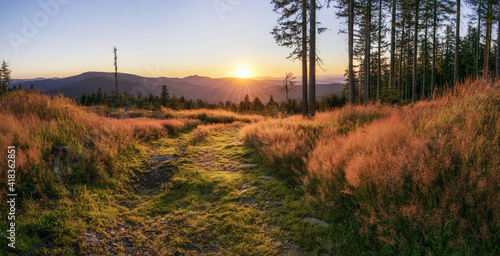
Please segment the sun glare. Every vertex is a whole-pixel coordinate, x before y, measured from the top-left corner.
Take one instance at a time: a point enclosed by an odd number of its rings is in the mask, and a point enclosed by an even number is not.
[[[241,66],[236,69],[235,73],[238,78],[248,78],[250,76],[251,72],[251,70],[246,66]]]

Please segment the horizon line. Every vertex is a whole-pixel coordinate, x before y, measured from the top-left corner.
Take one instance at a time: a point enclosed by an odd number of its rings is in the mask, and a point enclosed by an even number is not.
[[[220,77],[210,77],[210,76],[194,74],[183,77],[179,77],[157,76],[154,77],[150,76],[142,76],[137,74],[121,72],[118,72],[118,74],[132,75],[141,77],[154,78],[162,78],[179,79],[183,79],[196,76],[201,77],[213,79],[222,79],[226,78],[237,79],[261,79],[265,78],[270,79],[282,79],[282,77],[266,76],[257,76],[242,78],[232,76]],[[75,76],[81,75],[87,73],[104,73],[115,74],[111,71],[86,71],[78,74],[61,77],[56,76],[52,77],[44,77],[22,78],[12,78],[13,81],[18,80],[41,80],[58,79],[62,79]],[[329,75],[316,75],[316,77],[344,77],[344,75],[336,74]],[[296,79],[302,78],[302,76],[295,76]]]

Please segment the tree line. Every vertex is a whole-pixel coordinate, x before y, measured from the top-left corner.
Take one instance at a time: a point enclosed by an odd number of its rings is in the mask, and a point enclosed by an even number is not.
[[[117,108],[135,108],[151,110],[158,110],[164,107],[176,110],[203,109],[221,109],[241,113],[262,114],[267,115],[290,114],[297,114],[301,112],[302,107],[302,103],[294,99],[288,99],[288,92],[293,91],[295,83],[294,78],[292,73],[288,73],[285,78],[283,86],[278,86],[279,90],[287,94],[287,98],[285,102],[276,102],[271,94],[268,103],[264,103],[258,96],[251,100],[248,94],[238,103],[234,103],[230,101],[215,103],[210,103],[200,99],[194,100],[174,95],[170,96],[167,85],[163,85],[160,96],[151,94],[147,95],[140,93],[136,96],[132,94],[128,94],[126,90],[118,94],[114,90],[109,95],[99,87],[97,92],[88,93],[84,93],[79,97],[75,99],[83,106],[89,106],[104,105]],[[17,86],[12,86],[11,71],[7,62],[3,61],[0,67],[0,96],[16,90],[24,90],[20,84]],[[321,101],[315,102],[320,111],[342,106],[346,103],[346,99],[333,94],[329,97],[324,97]],[[27,91],[35,93],[41,93],[40,91],[36,91],[32,83]],[[118,89],[118,76],[115,74],[115,89]],[[63,96],[61,92],[58,96]],[[115,67],[117,66],[115,61]]]
[[[234,103],[230,101],[214,103],[210,103],[202,100],[185,99],[183,96],[179,97],[175,95],[170,96],[167,86],[163,84],[160,96],[151,94],[147,95],[140,93],[136,96],[123,91],[118,97],[113,90],[109,95],[100,88],[96,92],[88,93],[83,93],[78,99],[79,103],[84,106],[106,105],[110,107],[117,107],[134,108],[150,110],[158,110],[164,107],[176,110],[205,109],[221,109],[241,113],[246,113],[270,115],[275,115],[280,113],[289,114],[296,114],[301,113],[302,104],[294,99],[288,99],[284,102],[276,102],[271,94],[269,101],[265,103],[258,97],[251,99],[247,93],[242,101]],[[319,111],[342,106],[346,103],[346,99],[332,94],[330,97],[325,97],[316,103],[319,107]]]
[[[281,15],[278,19],[278,24],[271,33],[279,45],[291,48],[292,52],[288,58],[302,61],[302,84],[304,105],[315,96],[315,65],[322,62],[315,49],[315,34],[324,31],[315,17],[315,11],[322,8],[336,8],[336,15],[346,20],[347,30],[343,32],[348,34],[348,66],[345,73],[346,79],[344,94],[349,103],[364,104],[375,101],[384,101],[393,102],[431,99],[435,90],[446,86],[453,87],[462,79],[479,77],[494,78],[500,77],[500,25],[498,27],[496,44],[492,47],[493,24],[500,22],[500,0],[469,0],[463,1],[437,0],[328,0],[324,2],[313,0],[271,0],[274,10]],[[461,9],[465,5],[474,13],[467,16],[468,22],[464,25]],[[304,108],[303,115],[314,115],[314,103],[307,113]],[[460,36],[461,28],[466,30],[466,35]],[[309,63],[309,85],[307,81],[307,67]]]
[[[5,61],[3,61],[0,67],[0,95],[7,93],[9,85],[12,83],[11,75],[11,71],[9,67],[9,64]]]

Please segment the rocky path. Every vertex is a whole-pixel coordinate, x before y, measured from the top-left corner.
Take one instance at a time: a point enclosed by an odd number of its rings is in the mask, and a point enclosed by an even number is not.
[[[239,136],[239,128],[229,127],[226,130],[213,134],[199,144],[190,143],[190,134],[185,134],[173,139],[164,139],[152,144],[150,157],[144,160],[144,170],[136,175],[130,190],[119,197],[123,207],[117,217],[108,224],[103,224],[102,230],[94,232],[86,232],[83,236],[80,250],[83,254],[134,255],[302,255],[298,247],[289,240],[286,233],[280,229],[275,217],[285,200],[285,195],[278,188],[285,185],[276,180],[255,162],[255,152],[243,144]]]

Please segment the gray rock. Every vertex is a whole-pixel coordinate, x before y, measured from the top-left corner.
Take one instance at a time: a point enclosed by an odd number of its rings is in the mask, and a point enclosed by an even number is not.
[[[83,237],[88,243],[97,244],[99,243],[99,241],[95,234],[86,232],[86,233],[83,234]]]
[[[153,166],[157,166],[160,165],[165,162],[169,161],[174,158],[174,155],[158,155],[156,156],[152,156],[151,159],[153,162]]]
[[[329,224],[321,220],[313,218],[304,218],[303,220],[315,225],[323,227],[328,227],[329,225]]]
[[[249,163],[251,164],[241,164],[241,167],[257,167],[258,165],[254,163]]]
[[[273,179],[273,177],[265,175],[261,175],[260,177],[259,175],[259,178],[268,179]]]

